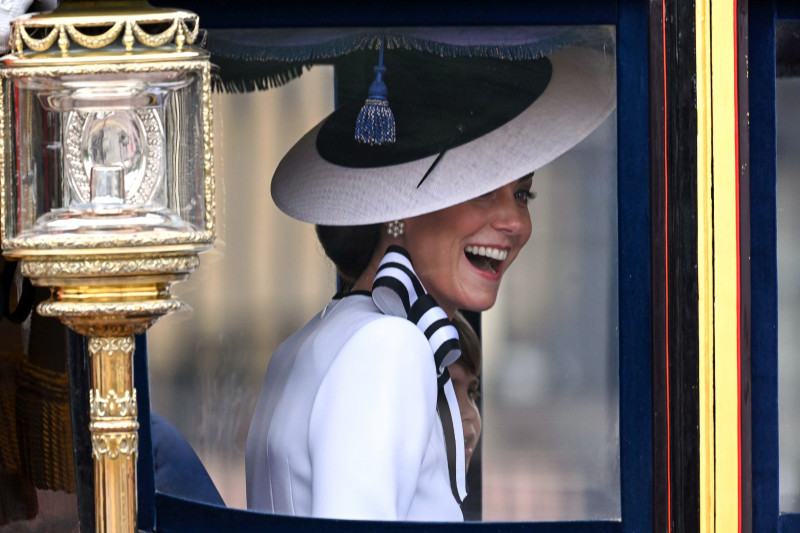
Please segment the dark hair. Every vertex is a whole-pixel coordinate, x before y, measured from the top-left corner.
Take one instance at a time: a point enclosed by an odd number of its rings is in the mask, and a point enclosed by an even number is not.
[[[463,315],[458,311],[453,315],[452,322],[458,333],[462,355],[455,363],[463,367],[470,373],[476,376],[480,374],[482,355],[480,341],[475,331]]]
[[[379,242],[381,223],[371,225],[345,226],[336,226],[316,225],[316,232],[319,240],[327,256],[332,260],[344,282],[344,289],[347,290],[361,275],[368,265]]]

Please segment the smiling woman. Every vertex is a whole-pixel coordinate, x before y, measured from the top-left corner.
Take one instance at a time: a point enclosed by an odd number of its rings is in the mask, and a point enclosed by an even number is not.
[[[279,208],[295,218],[317,224],[320,241],[345,281],[344,288],[320,313],[282,344],[271,358],[246,445],[248,508],[276,513],[325,517],[389,520],[461,521],[461,503],[466,496],[466,452],[459,404],[447,367],[459,358],[458,334],[449,320],[458,309],[485,311],[495,303],[503,276],[531,235],[531,173],[573,147],[607,117],[615,105],[613,57],[599,48],[549,30],[540,35],[528,33],[526,47],[450,47],[451,55],[386,48],[384,36],[379,52],[355,52],[337,62],[340,101],[336,111],[302,138],[282,160],[273,177],[272,196]],[[374,70],[376,75],[365,104],[363,95]],[[515,60],[501,57],[513,48]]]

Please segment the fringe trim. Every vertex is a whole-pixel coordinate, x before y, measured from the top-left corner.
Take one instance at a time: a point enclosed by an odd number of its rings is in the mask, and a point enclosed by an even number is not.
[[[16,417],[21,466],[24,476],[32,481],[37,488],[75,492],[76,481],[73,463],[73,455],[68,376],[66,372],[54,372],[24,361],[17,367]]]
[[[374,33],[361,33],[335,38],[329,41],[313,44],[292,46],[288,45],[276,45],[272,46],[253,43],[246,43],[215,39],[215,35],[212,31],[209,40],[209,50],[213,57],[220,57],[252,62],[303,63],[312,63],[322,60],[331,59],[354,51],[366,49],[379,50],[381,42],[382,34]]]
[[[589,45],[600,43],[608,43],[609,32],[603,27],[595,28],[578,27],[563,31],[535,42],[510,45],[458,45],[409,35],[399,31],[394,33],[383,30],[358,33],[335,38],[320,43],[295,45],[273,45],[231,41],[210,35],[208,47],[213,56],[253,62],[310,63],[331,59],[360,50],[379,50],[384,35],[386,39],[386,49],[403,49],[430,53],[442,57],[488,57],[506,60],[527,60],[540,58],[567,46],[582,44]]]
[[[601,48],[613,53],[614,43],[609,30],[603,27],[591,28],[577,27],[570,28],[531,43],[508,45],[457,45],[406,34],[401,28],[387,34],[386,29],[359,31],[320,42],[296,45],[266,45],[259,43],[222,38],[213,30],[209,32],[208,48],[213,57],[222,67],[220,76],[213,81],[215,90],[231,93],[240,93],[279,87],[300,76],[304,68],[308,69],[315,64],[329,62],[338,57],[360,50],[379,50],[383,38],[387,50],[402,49],[432,54],[443,58],[462,57],[484,57],[515,61],[538,59],[551,54],[567,46],[580,45]]]
[[[530,60],[542,58],[570,45],[578,44],[579,38],[586,30],[571,30],[556,36],[530,44],[508,45],[501,46],[493,45],[456,45],[401,35],[387,35],[387,49],[403,49],[429,53],[443,58],[462,57],[483,57],[515,61]]]
[[[234,75],[236,74],[224,75],[218,73],[212,76],[211,82],[213,91],[235,94],[266,90],[282,86],[301,76],[304,70],[308,70],[311,66],[297,65],[286,65],[283,70],[277,70],[270,72]]]

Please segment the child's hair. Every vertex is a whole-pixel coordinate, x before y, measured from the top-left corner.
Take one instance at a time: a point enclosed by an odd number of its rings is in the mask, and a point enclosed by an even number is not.
[[[469,372],[477,376],[480,374],[481,364],[481,348],[480,341],[475,331],[466,319],[459,311],[453,315],[452,322],[458,333],[462,356],[455,362],[462,366]]]

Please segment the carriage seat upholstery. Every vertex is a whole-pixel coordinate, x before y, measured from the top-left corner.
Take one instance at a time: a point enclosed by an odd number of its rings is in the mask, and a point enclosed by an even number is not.
[[[210,476],[199,458],[189,443],[176,427],[158,413],[151,412],[151,425],[155,475],[155,485],[158,492],[166,493],[188,499],[221,506],[226,506]]]

